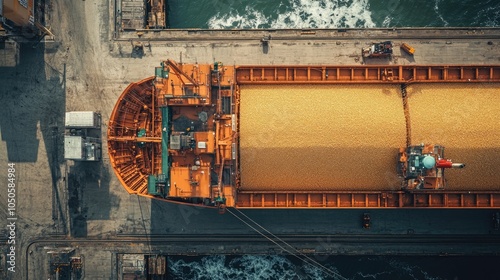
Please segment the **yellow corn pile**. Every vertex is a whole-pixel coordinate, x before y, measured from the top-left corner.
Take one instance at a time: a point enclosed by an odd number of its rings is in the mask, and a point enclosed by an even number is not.
[[[445,177],[447,181],[447,189],[454,190],[485,190],[500,189],[500,84],[427,84],[411,85],[408,89],[413,144],[418,144],[422,142],[439,144],[445,147],[445,157],[457,162],[462,162],[466,164],[465,169],[455,170],[445,170]]]
[[[240,127],[242,188],[246,190],[370,190],[399,189],[399,181],[395,173],[398,149],[405,145],[406,134],[401,95],[399,86],[377,85],[300,85],[292,86],[276,85],[272,86],[245,86],[241,88],[241,123]],[[463,190],[500,189],[500,84],[418,84],[407,87],[411,120],[412,144],[429,143],[439,144],[445,147],[445,156],[457,162],[466,163],[466,168],[459,170],[446,170],[448,189]]]
[[[405,121],[399,86],[353,85],[291,85],[255,86],[241,86],[241,108],[240,127],[242,188],[246,190],[375,190],[400,187],[396,174],[397,155],[399,147],[405,146]]]

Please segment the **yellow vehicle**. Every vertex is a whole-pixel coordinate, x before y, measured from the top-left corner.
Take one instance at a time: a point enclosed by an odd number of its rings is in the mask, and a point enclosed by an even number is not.
[[[415,49],[406,43],[403,43],[401,46],[402,49],[406,52],[411,55],[413,55],[415,51]]]

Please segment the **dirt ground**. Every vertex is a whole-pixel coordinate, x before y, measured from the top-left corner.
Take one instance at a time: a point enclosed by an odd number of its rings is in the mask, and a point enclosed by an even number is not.
[[[29,43],[19,44],[18,61],[4,60],[5,64],[0,66],[0,94],[4,109],[0,111],[0,178],[2,187],[7,180],[8,163],[15,164],[16,188],[17,255],[20,263],[28,244],[34,240],[58,235],[79,237],[94,236],[108,236],[119,231],[134,232],[150,229],[149,218],[144,218],[139,210],[143,208],[149,211],[150,203],[128,195],[118,182],[109,166],[106,141],[103,141],[103,161],[96,163],[83,163],[65,162],[63,152],[64,112],[75,110],[96,111],[102,113],[102,135],[105,140],[108,118],[119,94],[129,82],[143,77],[146,73],[137,73],[130,68],[137,61],[131,58],[118,63],[109,53],[110,38],[108,1],[75,1],[53,0],[46,3],[46,22],[55,35],[55,39],[39,44]],[[7,221],[7,190],[0,192],[0,220]],[[37,263],[29,265],[35,275],[41,272],[40,267],[46,267],[46,259],[36,259]],[[10,279],[27,279],[22,262],[17,267],[20,272]],[[0,272],[0,278],[11,277]],[[3,261],[1,268],[6,271]]]

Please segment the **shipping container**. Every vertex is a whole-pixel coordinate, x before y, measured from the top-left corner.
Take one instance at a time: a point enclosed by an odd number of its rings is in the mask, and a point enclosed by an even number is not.
[[[101,144],[99,139],[87,137],[77,136],[65,135],[64,140],[65,160],[88,161],[99,161],[101,157]]]
[[[76,111],[72,112],[66,112],[65,117],[65,128],[100,128],[101,124],[101,117],[98,113],[91,111]]]

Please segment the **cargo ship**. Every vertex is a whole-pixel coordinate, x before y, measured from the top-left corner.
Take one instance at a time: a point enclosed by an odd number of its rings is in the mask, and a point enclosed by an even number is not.
[[[500,208],[500,189],[478,190],[449,188],[445,175],[445,169],[468,169],[469,163],[454,162],[446,158],[445,147],[437,143],[413,143],[411,137],[411,125],[409,113],[407,88],[419,84],[485,85],[500,82],[500,65],[357,65],[353,66],[319,65],[254,65],[224,65],[218,62],[211,64],[183,64],[167,59],[154,69],[154,76],[130,84],[120,96],[110,117],[107,138],[110,161],[116,175],[128,193],[175,203],[181,203],[220,208],[222,212],[226,207],[249,208],[477,208]],[[273,184],[282,185],[279,189],[262,186],[254,187],[252,182],[260,180],[259,174],[253,172],[249,164],[258,165],[280,179],[279,166],[286,165],[287,159],[272,163],[245,159],[256,155],[244,151],[242,144],[251,133],[242,133],[242,122],[252,117],[241,112],[246,86],[271,86],[279,87],[298,86],[358,85],[396,88],[404,119],[403,137],[406,141],[399,148],[389,150],[395,160],[381,163],[394,171],[391,175],[392,185],[374,190],[365,187],[355,188],[337,188],[332,185],[306,186],[316,175],[309,159],[304,159],[304,174],[298,175],[306,180],[305,185],[289,186],[282,180],[276,179]],[[345,156],[339,161],[359,167],[359,177],[363,177],[364,165],[371,165],[369,160],[380,161],[373,150],[373,155],[363,155],[369,162],[364,164],[358,155]],[[342,166],[328,169],[329,179],[333,181],[342,174]],[[300,99],[306,104],[309,98],[306,90]],[[333,157],[326,152],[312,157]],[[263,125],[265,130],[275,127]],[[278,98],[286,99],[286,95]]]

